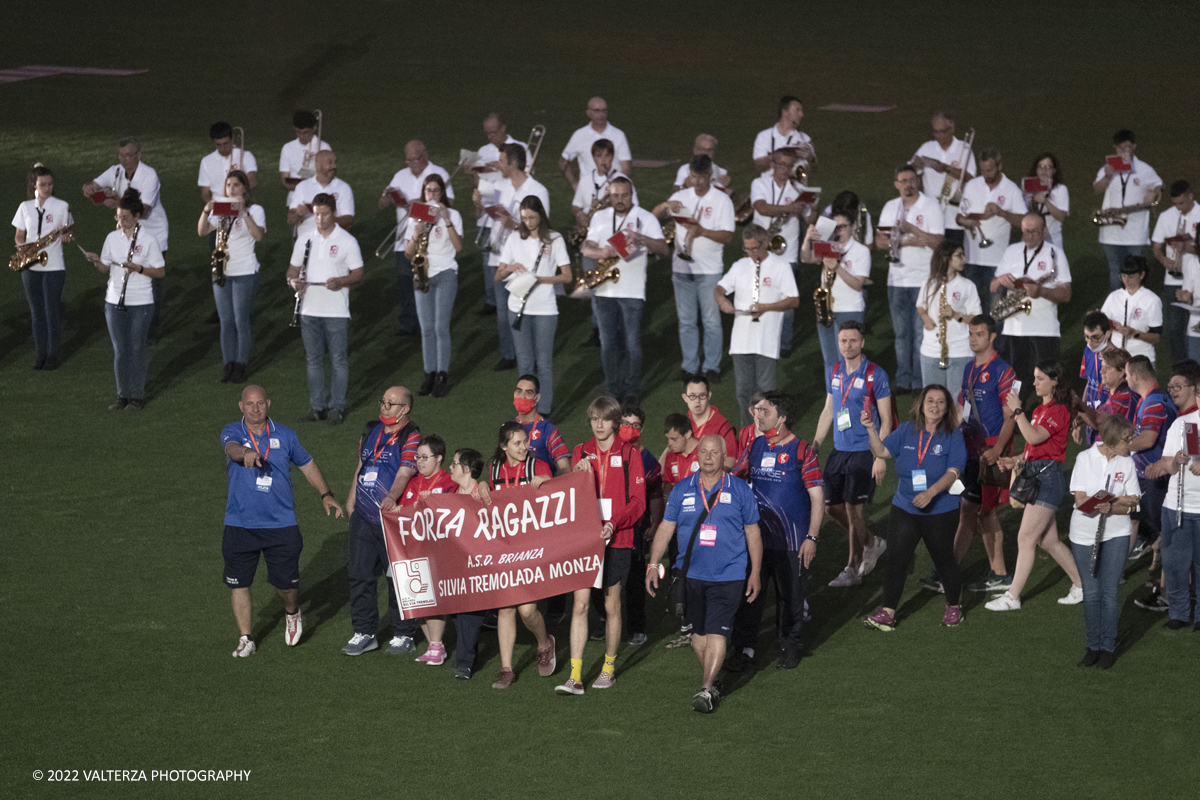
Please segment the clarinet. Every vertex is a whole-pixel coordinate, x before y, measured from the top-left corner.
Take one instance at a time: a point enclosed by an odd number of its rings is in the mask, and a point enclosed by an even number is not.
[[[525,309],[528,301],[534,291],[538,287],[536,282],[523,297],[520,309],[515,319],[511,324],[512,329],[520,331],[525,313]],[[536,277],[542,257],[550,250],[550,243],[544,243],[541,247],[533,269],[533,273]]]
[[[122,311],[127,310],[126,303],[126,294],[129,277],[129,273],[126,269],[123,274],[121,293],[116,308]],[[136,249],[137,241],[140,230],[140,222],[135,224],[127,256],[124,263],[131,263]]]
[[[1090,564],[1093,575],[1095,575],[1097,570],[1100,545],[1106,525],[1108,514],[1101,514],[1098,521],[1097,530],[1091,553]],[[1109,492],[1112,484],[1112,478],[1106,479],[1105,492]]]
[[[306,243],[302,264],[300,268],[295,295],[295,303],[293,317],[289,327],[299,327],[300,321],[301,306],[306,285],[307,273],[307,267],[310,257],[312,242],[311,237]]]

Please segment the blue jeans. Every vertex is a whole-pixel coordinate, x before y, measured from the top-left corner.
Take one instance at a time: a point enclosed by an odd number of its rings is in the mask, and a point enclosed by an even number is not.
[[[493,307],[497,306],[494,276],[496,268],[487,266],[489,241],[492,228],[490,226],[482,228],[478,238],[479,248],[482,255],[485,293],[485,305]]]
[[[1177,301],[1175,293],[1181,286],[1164,284],[1161,294],[1163,321],[1163,334],[1170,349],[1170,363],[1189,358],[1195,358],[1191,354],[1187,334],[1188,312],[1171,304]]]
[[[781,330],[780,343],[781,351],[792,349],[794,334],[794,319],[796,309],[789,308],[783,312],[783,318]],[[793,262],[790,265],[797,283],[801,283],[797,274],[797,263]]]
[[[485,280],[494,287],[494,294],[497,308],[496,321],[499,353],[502,360],[512,360],[516,358],[513,329],[511,327],[512,320],[508,308],[509,291],[503,282],[494,280],[498,265],[485,266]]]
[[[1163,570],[1166,580],[1166,590],[1170,619],[1188,622],[1191,618],[1189,583],[1189,574],[1194,568],[1200,577],[1200,514],[1183,513],[1181,525],[1176,525],[1176,511],[1164,508],[1161,514],[1162,529],[1160,546]],[[1187,480],[1200,480],[1189,474]]]
[[[553,358],[554,340],[559,315],[534,315],[526,314],[522,321],[521,330],[512,330],[512,338],[516,353],[518,374],[536,374],[540,384],[540,400],[537,410],[541,415],[549,415],[552,407],[553,393]]]
[[[213,284],[213,292],[220,321],[220,340],[223,363],[233,363],[248,364],[251,346],[250,316],[258,280],[258,273],[241,276],[227,276],[224,287]]]
[[[642,370],[642,356],[640,324],[644,303],[642,299],[598,297],[593,296],[593,305],[598,325],[606,391],[615,398],[622,399],[628,396],[640,396],[640,389]]]
[[[37,360],[40,362],[51,356],[57,357],[61,340],[62,328],[61,297],[65,282],[66,270],[44,271],[25,270],[20,273],[32,319],[32,330]]]
[[[105,315],[114,351],[114,369],[118,398],[141,400],[145,398],[145,385],[148,368],[148,332],[154,311],[154,304],[128,306],[123,310],[119,310],[116,305],[105,302]]]
[[[864,311],[856,312],[834,312],[832,325],[827,327],[817,323],[818,339],[824,365],[824,375],[828,377],[840,359],[837,342],[838,332],[842,323],[853,320],[864,324]]]
[[[310,409],[317,411],[329,410],[344,410],[348,381],[348,364],[347,347],[349,319],[301,315],[301,332],[307,359],[307,375],[310,397]],[[326,392],[324,363],[326,350],[328,350],[332,368],[330,391]]]
[[[399,331],[404,334],[409,334],[417,332],[419,325],[415,300],[415,290],[413,280],[413,273],[411,263],[403,251],[395,251],[398,321]]]
[[[735,354],[731,356],[735,372],[735,394],[740,414],[740,426],[744,427],[751,424],[753,420],[748,409],[751,397],[758,391],[766,392],[776,389],[776,359],[756,354]]]
[[[694,374],[701,371],[700,352],[700,325],[703,324],[703,372],[719,372],[722,355],[723,335],[719,309],[713,294],[714,290],[722,276],[718,274],[694,274],[673,273],[672,278],[678,321],[683,371]]]
[[[972,356],[949,358],[947,369],[940,369],[938,365],[939,357],[922,356],[920,357],[922,369],[922,388],[931,384],[940,384],[946,387],[951,393],[951,397],[956,398],[961,387],[964,372],[966,368],[973,360]]]
[[[916,311],[916,307],[921,289],[917,287],[902,287],[888,286],[887,291],[894,335],[894,344],[897,362],[896,377],[892,389],[919,389],[916,385],[921,380],[920,343],[923,336],[923,324]]]
[[[1200,361],[1200,337],[1188,336],[1186,340],[1187,341],[1186,356],[1191,359]]]
[[[1122,287],[1120,276],[1120,267],[1126,255],[1142,255],[1143,245],[1120,245],[1104,244],[1103,247],[1109,267],[1110,291],[1114,291]]]
[[[1091,558],[1092,546],[1071,542],[1070,547],[1081,578],[1086,639],[1086,648],[1114,653],[1117,635],[1119,613],[1118,586],[1129,549],[1129,536],[1122,536],[1101,543],[1099,553],[1096,572],[1092,571]]]
[[[996,275],[996,267],[983,265],[965,264],[963,272],[964,276],[976,285],[983,313],[990,313],[991,306],[993,301],[990,290],[990,284]]]
[[[457,291],[457,270],[447,269],[431,277],[428,292],[415,292],[416,309],[421,328],[423,367],[425,372],[448,372],[451,356],[450,322]]]

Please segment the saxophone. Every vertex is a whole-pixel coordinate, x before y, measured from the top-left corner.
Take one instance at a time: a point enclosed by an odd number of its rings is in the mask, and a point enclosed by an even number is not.
[[[940,296],[939,307],[939,319],[937,333],[940,349],[938,367],[943,370],[947,369],[949,362],[949,351],[947,330],[949,317],[953,314],[953,310],[947,300],[947,286],[944,285]]]
[[[1032,299],[1028,297],[1026,290],[1022,288],[1015,288],[992,305],[991,316],[998,322],[1019,313],[1029,314],[1032,309]],[[1034,282],[1038,285],[1043,285],[1054,280],[1057,274],[1056,266],[1052,265],[1051,271]]]
[[[593,270],[584,272],[580,279],[587,288],[593,289],[607,282],[618,283],[620,276],[620,270],[617,264],[621,260],[619,256],[610,256],[597,261]]]
[[[676,222],[672,219],[668,219],[662,223],[661,228],[663,233],[664,241],[668,248],[671,248],[674,244],[676,232]]]
[[[429,237],[432,224],[417,236],[416,251],[411,261],[413,274],[414,288],[418,291],[426,293],[429,289],[428,256]]]
[[[591,202],[587,216],[587,223],[581,223],[577,221],[575,225],[569,233],[567,237],[567,244],[571,247],[577,249],[581,246],[586,239],[591,220],[598,211],[610,206],[611,200],[608,194],[601,197],[597,197]]]
[[[831,270],[823,269],[821,285],[814,291],[813,298],[819,324],[825,327],[830,327],[833,323],[833,298],[832,291],[837,276],[836,269]]]
[[[1151,209],[1157,206],[1161,200],[1161,195],[1160,198],[1152,202],[1138,204],[1107,209],[1095,209],[1092,216],[1092,223],[1100,227],[1114,225],[1124,228],[1128,221],[1129,216],[1138,212]]]
[[[222,288],[226,282],[226,268],[229,260],[228,243],[231,230],[235,221],[235,217],[225,217],[217,228],[215,245],[211,258],[212,284]]]
[[[37,264],[45,265],[48,257],[44,249],[63,235],[70,231],[72,226],[65,226],[52,231],[33,242],[17,246],[16,252],[10,257],[9,268],[16,272],[23,271],[32,267]]]

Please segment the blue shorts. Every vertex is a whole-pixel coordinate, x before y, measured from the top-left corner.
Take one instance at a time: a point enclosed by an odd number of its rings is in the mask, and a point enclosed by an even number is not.
[[[741,602],[745,584],[744,580],[721,582],[713,582],[687,578],[685,588],[684,626],[690,633],[700,635],[719,634],[727,637],[731,635],[735,616]]]
[[[247,588],[252,585],[258,563],[260,552],[266,563],[269,584],[281,589],[297,588],[299,581],[299,560],[303,545],[302,536],[297,525],[280,528],[254,529],[232,526],[225,526],[222,544],[224,563],[224,583],[231,588]]]
[[[1046,460],[1037,460],[1030,463],[1035,471],[1044,467],[1046,468],[1037,475],[1039,482],[1039,491],[1034,505],[1058,510],[1067,494],[1068,483],[1066,474],[1062,471],[1062,462],[1051,461],[1049,467]]]
[[[823,469],[825,506],[871,504],[876,487],[872,472],[874,457],[870,451],[841,451],[833,449]]]

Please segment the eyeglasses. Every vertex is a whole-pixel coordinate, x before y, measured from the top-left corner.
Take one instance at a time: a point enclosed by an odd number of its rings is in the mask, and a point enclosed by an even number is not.
[[[432,455],[418,455],[415,457],[417,461],[422,461],[435,460],[438,456]]]
[[[685,394],[684,396],[686,400],[697,402],[708,398],[710,396],[707,394]]]
[[[1168,383],[1167,387],[1168,391],[1174,392],[1181,391],[1188,388],[1194,388],[1194,384],[1184,384]]]
[[[621,424],[630,427],[640,430],[642,429],[641,423],[635,421],[633,422],[622,420]]]

